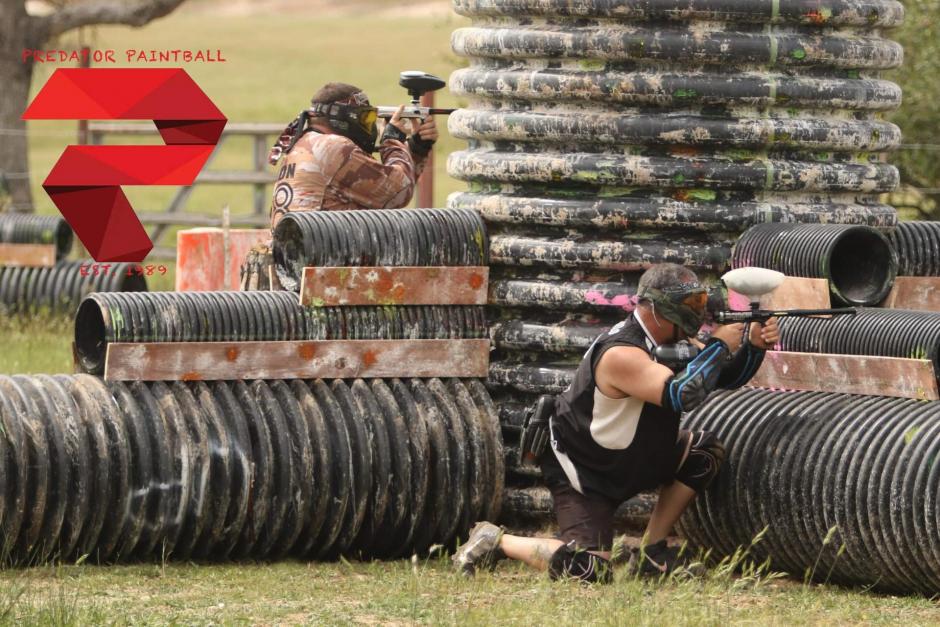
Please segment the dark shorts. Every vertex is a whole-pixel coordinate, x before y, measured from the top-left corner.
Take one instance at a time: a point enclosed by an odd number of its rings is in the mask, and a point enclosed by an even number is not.
[[[549,448],[541,458],[541,466],[545,482],[552,495],[556,519],[559,529],[558,538],[567,543],[574,541],[577,547],[582,549],[606,551],[612,546],[613,536],[613,517],[619,503],[600,495],[584,495],[577,491],[571,484],[556,458],[553,451]]]
[[[567,543],[574,542],[578,548],[588,550],[609,551],[612,546],[614,532],[613,528],[614,514],[622,502],[596,493],[582,494],[573,487],[550,447],[542,456],[540,461],[544,480],[552,495],[556,519],[559,529],[558,538]],[[690,435],[689,431],[680,431],[676,452],[684,451]]]

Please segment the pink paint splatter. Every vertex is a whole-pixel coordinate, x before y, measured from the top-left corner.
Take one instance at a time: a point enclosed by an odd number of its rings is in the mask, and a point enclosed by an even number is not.
[[[734,311],[748,311],[750,308],[750,301],[748,297],[733,291],[734,290],[728,290],[728,304],[730,309]]]
[[[631,311],[635,308],[637,297],[625,294],[617,295],[609,299],[602,292],[596,291],[589,291],[585,293],[585,300],[594,305],[618,307],[626,311]]]

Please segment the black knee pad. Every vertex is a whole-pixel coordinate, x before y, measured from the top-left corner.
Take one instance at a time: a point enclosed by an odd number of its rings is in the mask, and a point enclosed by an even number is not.
[[[612,569],[609,561],[601,557],[582,549],[577,549],[571,544],[566,544],[557,549],[551,557],[549,564],[549,575],[552,580],[563,578],[574,578],[586,583],[609,583],[612,579]]]
[[[697,492],[704,490],[711,482],[717,474],[725,458],[725,450],[722,444],[712,432],[695,432],[691,434],[691,443],[688,455],[676,473],[676,479]]]

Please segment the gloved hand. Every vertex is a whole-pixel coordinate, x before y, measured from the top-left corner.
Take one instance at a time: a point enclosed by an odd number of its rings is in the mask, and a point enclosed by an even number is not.
[[[404,110],[404,105],[401,105],[391,119],[386,124],[380,139],[380,143],[388,139],[404,142],[407,138],[407,134],[405,128],[405,120],[400,117]]]
[[[433,145],[439,137],[439,134],[435,120],[433,116],[430,116],[424,120],[412,120],[412,134],[408,140],[409,147],[414,155],[423,156],[429,153]]]
[[[554,395],[543,395],[538,400],[532,411],[527,415],[520,441],[520,457],[523,465],[536,465],[547,447],[550,437],[549,421],[554,411]]]

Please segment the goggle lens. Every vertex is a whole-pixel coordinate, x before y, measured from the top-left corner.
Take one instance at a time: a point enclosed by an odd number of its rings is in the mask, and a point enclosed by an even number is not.
[[[376,123],[377,117],[377,108],[371,107],[360,110],[358,117],[360,124],[364,127],[369,128]]]

